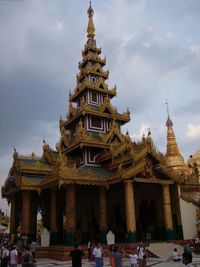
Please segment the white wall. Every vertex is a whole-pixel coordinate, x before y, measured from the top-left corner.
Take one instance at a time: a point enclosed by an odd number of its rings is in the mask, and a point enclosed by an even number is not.
[[[196,207],[191,203],[189,203],[181,199],[180,200],[180,206],[182,222],[183,230],[183,235],[184,239],[191,239],[196,237],[197,233],[196,216]]]

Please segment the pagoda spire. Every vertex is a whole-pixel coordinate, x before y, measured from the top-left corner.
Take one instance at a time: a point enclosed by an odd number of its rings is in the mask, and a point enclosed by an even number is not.
[[[94,12],[91,5],[91,0],[90,3],[87,13],[88,13],[89,21],[88,20],[87,34],[88,32],[87,37],[90,39],[94,39],[95,33],[95,29],[93,21],[93,16]]]
[[[176,141],[176,137],[173,128],[173,123],[169,115],[169,111],[168,104],[166,101],[167,109],[167,113],[168,115],[166,124],[167,130],[167,150],[166,154],[167,160],[166,165],[167,163],[167,167],[170,167],[178,171],[186,171],[187,173],[187,167],[184,161],[183,157],[180,152]]]

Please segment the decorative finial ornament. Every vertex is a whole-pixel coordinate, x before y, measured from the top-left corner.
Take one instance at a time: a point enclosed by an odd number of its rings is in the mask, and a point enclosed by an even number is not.
[[[172,127],[173,125],[173,123],[171,119],[170,120],[169,112],[169,108],[167,100],[167,98],[165,104],[166,104],[168,119],[167,117],[166,127]]]
[[[165,103],[166,105],[168,118],[169,116],[169,108],[167,98]]]
[[[90,39],[94,39],[95,33],[95,29],[93,21],[93,16],[94,12],[91,5],[91,0],[90,3],[87,13],[88,13],[89,20],[87,30],[87,34],[88,32],[87,37]]]

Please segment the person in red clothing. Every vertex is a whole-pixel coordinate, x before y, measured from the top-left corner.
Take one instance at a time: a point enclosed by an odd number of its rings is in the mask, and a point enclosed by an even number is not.
[[[113,267],[114,267],[114,244],[111,244],[109,250],[110,250],[109,257],[110,266]]]

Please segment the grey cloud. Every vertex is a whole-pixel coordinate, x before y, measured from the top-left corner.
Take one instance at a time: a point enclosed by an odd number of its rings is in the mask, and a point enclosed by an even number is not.
[[[195,98],[189,103],[187,104],[189,105],[185,105],[176,109],[176,115],[180,116],[184,116],[183,115],[188,117],[192,115],[193,116],[195,117],[196,115],[199,116],[200,116],[200,99],[199,95],[196,99],[196,96],[194,96]]]
[[[157,36],[155,39],[155,33],[150,31],[147,29],[140,32],[138,36],[133,38],[128,41],[124,50],[125,54],[125,58],[129,58],[129,60],[136,55],[139,55],[148,64],[149,64],[159,72],[163,71],[163,72],[176,70],[186,65],[193,60],[194,60],[194,56],[190,50],[177,45],[178,44],[171,42],[170,44],[166,37]]]

